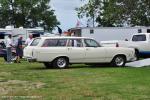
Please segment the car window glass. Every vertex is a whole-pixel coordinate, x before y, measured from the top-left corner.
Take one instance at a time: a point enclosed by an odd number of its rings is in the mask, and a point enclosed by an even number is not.
[[[31,46],[37,46],[40,40],[40,38],[35,38],[37,39],[34,39],[30,45]]]
[[[67,40],[65,39],[46,39],[43,44],[42,47],[61,47],[66,46]]]
[[[86,47],[100,47],[100,45],[95,41],[91,39],[85,39],[84,42]]]
[[[83,47],[82,40],[80,39],[70,39],[68,45],[68,46],[73,47]]]
[[[146,41],[146,36],[144,35],[134,35],[132,39],[132,41]]]

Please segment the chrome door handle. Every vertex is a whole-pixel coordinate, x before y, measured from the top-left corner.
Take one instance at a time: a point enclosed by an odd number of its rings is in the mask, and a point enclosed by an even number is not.
[[[86,50],[89,50],[87,47]]]
[[[68,48],[68,50],[72,50],[72,48]]]

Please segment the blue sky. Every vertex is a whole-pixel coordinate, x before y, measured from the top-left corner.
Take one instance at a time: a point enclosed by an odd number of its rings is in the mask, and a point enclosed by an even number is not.
[[[57,18],[61,24],[60,27],[61,27],[63,31],[65,31],[70,28],[75,27],[78,19],[77,14],[75,10],[76,7],[79,7],[84,4],[79,0],[51,0],[50,4],[53,10],[54,8],[55,12],[55,13],[57,17]],[[83,22],[85,21],[83,20],[80,21],[84,24]]]

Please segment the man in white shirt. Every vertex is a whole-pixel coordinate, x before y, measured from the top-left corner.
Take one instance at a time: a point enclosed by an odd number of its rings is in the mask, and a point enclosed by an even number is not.
[[[12,52],[11,49],[13,45],[12,46],[13,42],[12,44],[12,38],[11,40],[12,36],[10,35],[9,35],[7,40],[6,41],[6,47],[7,59],[7,63],[11,63],[12,56]]]
[[[25,45],[29,45],[33,39],[33,35],[31,34],[30,34],[28,39],[25,41]]]

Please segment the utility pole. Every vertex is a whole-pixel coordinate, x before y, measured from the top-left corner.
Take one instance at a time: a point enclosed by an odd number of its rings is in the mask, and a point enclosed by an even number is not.
[[[95,27],[95,18],[94,9],[93,12],[93,27]]]
[[[11,17],[12,17],[10,22],[12,23],[10,23],[12,27],[12,24],[14,26],[15,19],[14,18],[14,0],[10,0],[10,12],[11,10],[10,14],[11,12]]]
[[[94,28],[95,26],[95,7],[96,3],[95,5],[96,1],[90,0],[89,0],[91,9],[91,15],[92,13],[91,18],[92,16],[92,22]]]

